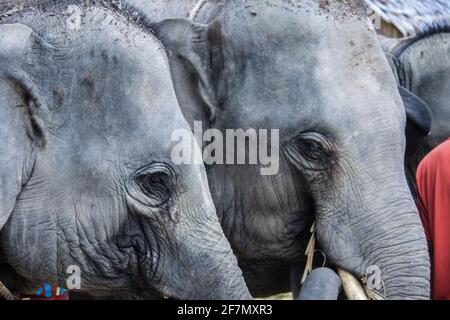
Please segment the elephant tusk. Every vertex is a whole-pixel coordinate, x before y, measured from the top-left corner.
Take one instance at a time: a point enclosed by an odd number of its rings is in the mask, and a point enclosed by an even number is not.
[[[346,295],[349,300],[369,300],[364,289],[360,283],[353,275],[346,271],[342,269],[338,268],[337,272],[341,279],[343,288]]]
[[[0,282],[0,298],[2,298],[6,300],[16,300],[15,296],[4,286],[2,282]]]

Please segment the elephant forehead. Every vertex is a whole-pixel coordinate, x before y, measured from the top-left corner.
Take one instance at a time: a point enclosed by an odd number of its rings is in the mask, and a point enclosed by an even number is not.
[[[171,132],[179,128],[188,128],[181,114],[172,84],[168,62],[162,44],[151,34],[135,27],[124,28],[118,17],[91,12],[85,16],[79,30],[71,30],[63,41],[56,35],[47,35],[42,41],[47,43],[35,45],[29,59],[33,62],[26,71],[30,74],[39,75],[34,80],[38,85],[38,90],[49,109],[46,114],[41,114],[52,133],[47,139],[61,139],[69,147],[76,148],[71,142],[81,144],[96,143],[100,140],[113,141],[118,145],[128,145],[143,153],[165,151],[170,143]],[[45,80],[41,75],[49,75]]]
[[[331,28],[334,24],[349,21],[362,21],[367,19],[367,14],[364,9],[366,7],[358,5],[358,1],[322,1],[310,0],[298,2],[280,0],[270,1],[266,1],[253,0],[239,4],[243,7],[235,7],[231,6],[226,8],[220,21],[226,31],[226,36],[242,40],[251,39],[264,43],[275,41],[281,44],[290,40],[296,37],[305,41],[319,37],[326,36],[326,33],[337,33]],[[326,7],[321,6],[321,2],[329,2]],[[360,32],[357,28],[352,32]]]
[[[235,36],[226,35],[224,41],[226,64],[233,74],[232,82],[227,85],[233,92],[230,103],[238,107],[235,121],[239,122],[243,119],[251,119],[254,123],[238,123],[244,127],[270,123],[275,128],[291,128],[295,130],[313,128],[340,126],[344,123],[357,126],[362,125],[370,117],[385,117],[401,123],[401,104],[392,75],[377,40],[376,35],[368,20],[351,17],[347,19],[312,14],[299,17],[287,15],[279,22],[272,24],[263,17],[256,21],[257,29],[246,21],[243,28],[248,27],[248,32],[237,32]],[[243,117],[241,113],[249,115],[253,113],[251,117]],[[229,26],[225,26],[224,34],[228,30]],[[259,111],[254,114],[255,107]]]

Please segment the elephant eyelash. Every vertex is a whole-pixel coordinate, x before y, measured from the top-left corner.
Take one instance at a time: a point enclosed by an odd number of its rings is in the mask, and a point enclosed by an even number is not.
[[[174,206],[177,175],[170,165],[157,162],[159,163],[153,163],[136,171],[132,178],[133,183],[135,187],[134,189],[138,191],[139,196],[138,197],[147,204],[155,208],[161,208],[168,211]]]
[[[302,141],[297,141],[298,147],[303,155],[308,158],[312,161],[316,161],[320,160],[320,157],[328,155],[327,151],[326,151],[320,143],[315,141],[309,140],[300,140]]]
[[[154,200],[156,207],[161,207],[165,208],[173,206],[173,189],[174,191],[173,181],[172,177],[161,172],[156,172],[137,177],[136,180],[142,192],[147,196]]]
[[[329,170],[333,163],[335,163],[335,158],[331,141],[324,135],[314,132],[307,132],[299,135],[292,139],[290,144],[291,148],[292,157],[296,159],[300,159],[300,164],[308,170],[315,171],[324,171]]]

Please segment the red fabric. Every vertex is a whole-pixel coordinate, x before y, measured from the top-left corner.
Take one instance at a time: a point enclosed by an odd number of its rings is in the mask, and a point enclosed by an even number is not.
[[[418,168],[416,177],[419,196],[419,210],[427,238],[429,242],[432,262],[432,295],[433,299],[442,300],[450,300],[450,139],[435,149],[423,159]]]

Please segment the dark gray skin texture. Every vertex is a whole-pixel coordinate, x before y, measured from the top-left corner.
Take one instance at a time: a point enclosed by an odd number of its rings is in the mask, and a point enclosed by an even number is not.
[[[407,155],[406,164],[413,192],[416,196],[415,175],[418,164],[432,149],[450,137],[450,62],[448,58],[450,54],[450,28],[446,27],[441,30],[431,31],[421,36],[399,39],[381,38],[382,45],[391,61],[395,75],[399,84],[412,92],[419,97],[426,103],[432,114],[432,122],[430,135],[418,141],[413,139],[407,143],[417,149],[413,154]],[[417,130],[410,131],[417,137]]]
[[[67,267],[74,264],[81,268],[81,291],[96,295],[138,295],[153,299],[161,295],[185,299],[251,299],[236,260],[220,226],[208,188],[204,166],[175,166],[170,159],[172,130],[189,127],[179,108],[170,75],[169,64],[162,44],[143,26],[134,23],[136,17],[127,12],[120,12],[106,1],[85,6],[85,1],[27,1],[21,4],[16,1],[1,1],[0,13],[22,5],[23,10],[0,20],[0,107],[2,111],[0,154],[0,253],[1,269],[0,278],[10,289],[23,293],[32,292],[46,280],[66,287]],[[75,5],[82,14],[73,20],[73,7],[68,12],[68,5]],[[78,28],[73,28],[77,18],[81,19]]]
[[[361,277],[370,265],[380,266],[388,299],[424,299],[429,297],[429,259],[426,242],[416,207],[407,187],[403,165],[405,146],[405,112],[395,81],[371,24],[364,16],[366,9],[347,1],[331,1],[323,9],[317,1],[236,1],[211,1],[200,13],[197,24],[184,19],[167,19],[154,28],[170,51],[172,72],[178,99],[188,121],[203,120],[208,126],[222,130],[226,128],[280,129],[281,141],[280,173],[274,176],[260,176],[260,166],[213,165],[207,168],[209,183],[222,226],[236,253],[249,287],[254,295],[262,296],[289,290],[290,268],[297,269],[303,258],[312,221],[316,219],[318,240],[329,261]],[[144,4],[140,9],[151,14],[153,8]]]

